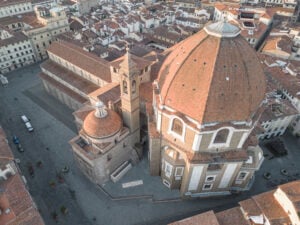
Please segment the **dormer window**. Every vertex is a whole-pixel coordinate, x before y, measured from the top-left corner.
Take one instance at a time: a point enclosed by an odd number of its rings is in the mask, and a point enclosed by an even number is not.
[[[229,130],[227,129],[222,129],[221,131],[220,129],[215,137],[214,142],[212,143],[217,144],[226,143],[227,141],[228,136],[229,134]]]
[[[183,125],[181,121],[179,119],[175,118],[176,119],[173,119],[172,127],[171,130],[177,134],[181,136],[183,131]]]

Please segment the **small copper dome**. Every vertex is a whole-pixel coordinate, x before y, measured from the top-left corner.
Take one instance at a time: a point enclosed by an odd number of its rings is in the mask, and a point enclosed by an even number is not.
[[[94,110],[88,114],[83,123],[82,129],[89,137],[100,139],[98,138],[103,138],[111,136],[117,133],[122,127],[122,121],[119,115],[115,112],[111,110],[107,109],[104,111],[106,112],[105,116],[97,116],[97,110]]]

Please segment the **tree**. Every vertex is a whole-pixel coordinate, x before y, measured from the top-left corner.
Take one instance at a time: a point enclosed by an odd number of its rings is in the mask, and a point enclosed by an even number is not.
[[[51,180],[49,183],[50,186],[54,188],[56,185],[55,181]]]
[[[62,214],[65,215],[68,213],[68,209],[64,206],[60,206],[62,207],[60,209]]]

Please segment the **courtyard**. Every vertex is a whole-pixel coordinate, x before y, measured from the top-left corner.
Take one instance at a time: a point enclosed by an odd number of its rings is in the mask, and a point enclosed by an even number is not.
[[[9,143],[15,156],[18,160],[21,173],[26,178],[29,191],[34,199],[41,214],[47,225],[58,224],[68,225],[119,224],[164,224],[212,209],[217,211],[236,206],[238,202],[251,196],[274,188],[279,184],[285,183],[294,179],[299,179],[300,169],[300,148],[300,140],[287,133],[282,138],[288,151],[287,156],[275,157],[264,147],[265,161],[257,175],[253,187],[250,191],[237,195],[220,198],[207,199],[181,200],[178,191],[174,190],[170,191],[162,184],[159,177],[150,177],[148,170],[148,163],[146,157],[136,166],[129,171],[121,180],[116,183],[109,182],[102,186],[98,186],[89,182],[76,167],[68,141],[76,135],[76,128],[73,122],[72,111],[45,92],[37,75],[40,71],[39,66],[36,64],[11,73],[6,75],[10,84],[5,87],[0,86],[0,124],[4,129],[7,135]],[[29,118],[35,132],[29,133],[21,120],[23,114]],[[18,136],[24,152],[18,150],[12,139],[14,135]],[[264,173],[270,173],[270,179],[265,178]],[[69,172],[62,172],[65,167],[69,168]]]

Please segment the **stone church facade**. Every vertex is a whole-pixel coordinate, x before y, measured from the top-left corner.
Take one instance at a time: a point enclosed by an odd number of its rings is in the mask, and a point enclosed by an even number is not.
[[[70,141],[72,148],[74,157],[79,167],[86,176],[94,183],[102,184],[110,179],[116,182],[134,165],[138,162],[142,154],[141,148],[135,144],[140,142],[140,83],[149,82],[152,61],[138,58],[127,51],[125,55],[110,63],[95,56],[72,44],[61,41],[52,44],[48,50],[49,58],[50,59],[41,64],[42,71],[40,75],[44,86],[47,91],[66,105],[75,110],[73,114],[78,131],[78,135]]]
[[[117,182],[131,167],[138,162],[142,154],[141,149],[137,147],[141,140],[141,114],[146,114],[147,133],[149,148],[148,156],[150,175],[161,176],[162,182],[167,188],[180,190],[182,197],[218,196],[248,190],[253,183],[255,171],[259,170],[264,158],[256,138],[256,127],[262,113],[266,87],[264,74],[255,52],[241,36],[239,28],[231,24],[222,21],[208,25],[204,29],[162,53],[150,52],[142,57],[138,57],[128,51],[124,56],[111,62],[100,59],[83,50],[64,42],[53,43],[49,50],[49,60],[42,64],[42,72],[40,76],[46,89],[64,103],[77,111],[73,113],[79,134],[70,141],[76,161],[83,172],[91,181],[100,184],[110,179]]]
[[[98,101],[94,105],[92,100],[87,108],[82,108],[75,112],[74,115],[77,121],[82,121],[77,124],[79,129],[79,135],[70,141],[74,154],[80,168],[91,181],[100,184],[104,183],[110,179],[115,182],[119,180],[134,164],[138,163],[142,153],[138,147],[134,146],[140,142],[140,106],[139,89],[141,77],[140,78],[136,63],[131,59],[131,55],[128,51],[118,65],[118,69],[113,68],[112,71],[116,71],[118,82],[120,104],[109,103],[106,107],[101,99],[105,93],[97,96]],[[95,106],[96,109],[91,109],[90,106]],[[106,93],[111,91],[111,89],[107,89]]]

